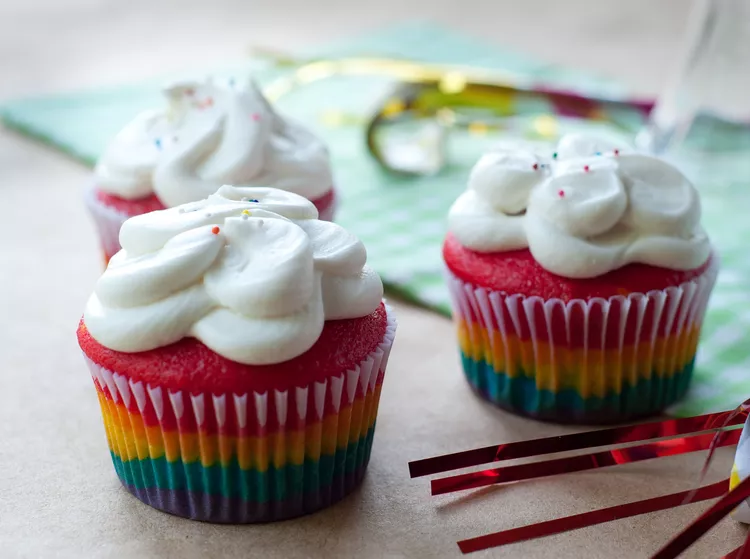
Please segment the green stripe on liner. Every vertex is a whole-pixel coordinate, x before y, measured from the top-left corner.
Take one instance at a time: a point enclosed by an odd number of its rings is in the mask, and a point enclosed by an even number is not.
[[[519,375],[510,378],[505,372],[498,372],[484,360],[476,361],[462,352],[461,356],[464,372],[470,384],[487,399],[501,406],[523,413],[551,418],[569,414],[574,418],[584,420],[588,417],[615,420],[620,416],[634,417],[648,415],[661,411],[684,396],[689,386],[694,367],[694,358],[668,378],[655,376],[651,379],[641,379],[634,385],[624,383],[620,392],[610,392],[603,397],[593,396],[585,398],[575,389],[568,388],[558,391],[538,390],[535,377],[519,369]]]
[[[180,461],[170,462],[163,458],[124,461],[114,453],[110,451],[115,469],[122,482],[140,489],[150,487],[171,490],[183,490],[213,494],[255,502],[262,502],[284,500],[292,496],[311,492],[332,484],[334,479],[354,472],[368,462],[374,435],[374,424],[365,436],[343,448],[338,449],[334,455],[321,455],[319,461],[307,460],[301,465],[288,464],[280,468],[270,467],[266,472],[242,469],[235,457],[226,467],[218,463],[204,468],[199,461],[184,463]]]

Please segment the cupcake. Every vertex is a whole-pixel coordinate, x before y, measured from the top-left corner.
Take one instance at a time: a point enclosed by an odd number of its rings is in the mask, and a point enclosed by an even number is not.
[[[86,203],[95,221],[106,260],[119,250],[118,232],[123,222],[130,217],[203,199],[212,194],[223,184],[270,186],[298,194],[313,202],[323,220],[333,220],[335,197],[327,147],[313,133],[275,111],[252,81],[243,86],[232,82],[221,84],[207,81],[180,83],[165,89],[166,107],[140,114],[115,137],[96,165],[93,183],[86,193]]]
[[[206,199],[129,218],[120,231],[123,249],[113,256],[90,297],[77,333],[100,403],[111,457],[122,484],[140,500],[162,511],[209,522],[240,523],[276,521],[316,511],[344,497],[362,481],[370,456],[381,387],[395,331],[394,317],[383,303],[381,278],[366,265],[366,251],[358,239],[334,223],[318,220],[316,207],[302,196],[275,189],[224,186]]]
[[[468,188],[456,201],[449,212],[449,230],[443,249],[465,375],[472,387],[488,401],[516,413],[558,422],[601,423],[624,421],[659,412],[685,395],[691,379],[701,326],[717,273],[718,260],[700,223],[700,202],[695,188],[678,170],[658,158],[623,151],[596,139],[576,135],[564,137],[551,156],[525,149],[501,149],[485,154],[471,172]]]
[[[748,419],[742,432],[740,440],[737,447],[736,455],[730,479],[730,490],[736,489],[740,482],[750,476],[750,419]],[[746,501],[744,501],[734,512],[735,519],[746,524],[750,524],[750,504]]]

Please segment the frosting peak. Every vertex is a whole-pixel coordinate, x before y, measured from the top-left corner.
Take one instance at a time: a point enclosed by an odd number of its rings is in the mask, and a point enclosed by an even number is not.
[[[325,320],[362,317],[376,310],[384,293],[379,276],[366,266],[366,252],[360,241],[338,225],[317,220],[317,211],[311,202],[294,194],[270,188],[224,186],[204,200],[131,218],[123,226],[119,237],[123,249],[112,258],[87,304],[84,319],[90,333],[99,343],[117,351],[140,352],[172,343],[190,335],[225,357],[245,364],[265,364],[283,362],[306,352],[318,339]]]
[[[260,184],[284,189],[312,199],[322,196],[333,186],[327,149],[322,142],[304,127],[283,117],[274,110],[253,82],[242,85],[201,82],[181,82],[165,88],[166,108],[140,114],[114,138],[97,164],[95,172],[98,186],[103,190],[126,199],[137,199],[153,193],[168,207],[204,198],[226,183],[245,185]]]
[[[479,252],[494,252],[527,248],[544,268],[558,275],[574,278],[595,277],[635,262],[684,271],[700,267],[710,256],[710,243],[700,224],[700,201],[695,188],[676,168],[654,157],[622,151],[602,141],[584,136],[564,136],[552,158],[545,158],[526,150],[492,152],[481,158],[470,175],[468,190],[457,199],[449,214],[449,228],[461,244]]]

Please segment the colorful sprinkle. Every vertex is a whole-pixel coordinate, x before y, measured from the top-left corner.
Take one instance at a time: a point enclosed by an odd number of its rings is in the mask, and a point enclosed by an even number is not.
[[[534,163],[532,167],[534,171],[538,170],[539,166],[538,163]]]
[[[598,151],[596,152],[595,153],[596,156],[601,156],[601,152]]]
[[[253,113],[251,116],[252,120],[257,121],[259,121],[261,117],[259,113]]]
[[[619,155],[619,149],[615,149],[614,151],[614,155],[616,156]]]
[[[211,231],[213,234],[217,235],[220,233],[220,229],[218,226],[214,226]]]
[[[155,138],[154,143],[157,149],[161,149],[162,148],[161,139],[156,139]]]
[[[553,159],[557,159],[558,155],[557,151],[556,153],[555,151],[552,155]]]
[[[585,172],[589,172],[590,168],[589,165],[585,165],[583,168]]]
[[[558,192],[558,196],[561,198],[563,198],[565,197],[565,193],[564,190],[559,190]]]
[[[243,216],[249,216],[251,215],[250,211],[246,209],[241,212]]]

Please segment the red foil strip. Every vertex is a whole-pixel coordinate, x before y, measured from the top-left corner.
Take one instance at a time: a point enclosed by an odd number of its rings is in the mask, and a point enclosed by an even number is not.
[[[729,479],[703,487],[696,491],[692,490],[615,506],[598,510],[498,532],[457,542],[460,550],[464,554],[528,540],[534,539],[617,520],[681,506],[687,504],[686,497],[694,493],[693,503],[718,498],[725,494],[729,483]]]
[[[744,544],[723,557],[721,559],[750,559],[750,533],[748,533],[748,536]]]
[[[750,478],[746,478],[733,490],[727,493],[714,505],[652,557],[652,559],[674,559],[736,508],[741,502],[750,497]],[[740,547],[740,553],[745,554],[744,550]]]
[[[496,445],[409,462],[410,477],[414,478],[499,461],[522,458],[602,446],[608,446],[665,437],[674,437],[743,423],[746,414],[737,415],[735,410],[688,418],[668,420],[566,435]]]
[[[720,433],[720,439],[715,442],[716,434],[712,433],[662,441],[620,449],[615,449],[591,454],[507,467],[503,467],[468,473],[432,480],[431,485],[432,495],[439,495],[457,491],[477,488],[495,484],[513,482],[589,470],[706,450],[715,444],[718,448],[738,443],[741,433],[739,429],[731,431]]]

